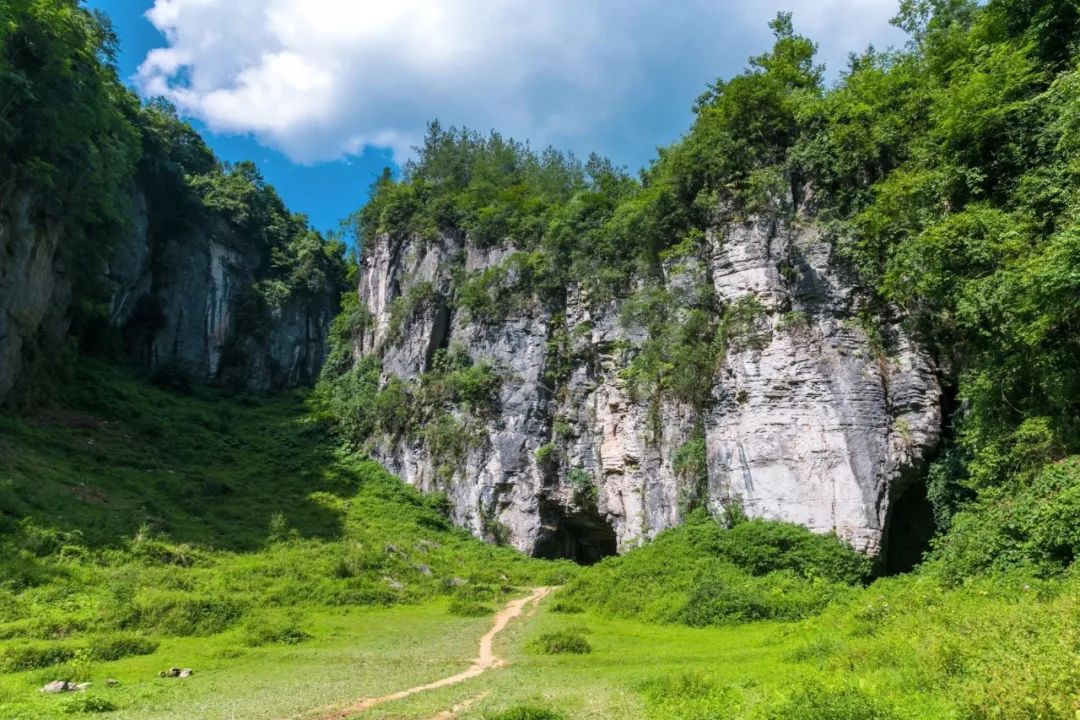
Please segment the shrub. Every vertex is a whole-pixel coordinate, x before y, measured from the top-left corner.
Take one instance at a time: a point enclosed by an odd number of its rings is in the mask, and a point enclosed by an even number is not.
[[[756,519],[734,525],[722,538],[718,551],[735,565],[755,575],[763,575],[774,571],[789,570],[806,579],[819,578],[831,581],[850,583],[860,582],[870,574],[870,562],[865,556],[853,550],[835,537],[815,534],[803,527],[787,523]]]
[[[1080,524],[1075,519],[1080,516],[1080,456],[1074,456],[1047,467],[1033,477],[1016,479],[1015,488],[986,491],[981,499],[968,508],[953,516],[950,531],[935,542],[931,558],[938,571],[950,582],[958,582],[978,574],[1028,568],[1043,576],[1057,575],[1068,569],[1080,553]]]
[[[139,530],[129,547],[133,555],[150,564],[173,565],[181,567],[192,567],[198,564],[202,558],[201,553],[190,546],[185,544],[174,544],[153,538],[148,528],[144,527]]]
[[[579,614],[584,612],[584,609],[579,605],[575,603],[561,600],[555,600],[550,606],[550,611],[553,613],[566,614]]]
[[[549,709],[535,705],[518,705],[497,714],[487,716],[489,720],[563,720],[563,716]]]
[[[173,362],[158,366],[151,375],[151,382],[157,386],[184,395],[191,395],[193,388],[192,375],[188,369],[179,363]]]
[[[0,652],[0,672],[9,673],[28,671],[59,665],[69,661],[75,656],[75,647],[57,644],[14,644],[6,647]]]
[[[115,661],[127,657],[148,655],[154,653],[159,646],[158,642],[137,635],[123,634],[114,634],[95,637],[88,642],[88,649],[90,658],[97,661]]]
[[[455,598],[450,603],[447,610],[450,614],[462,617],[481,617],[489,615],[493,612],[491,608],[480,603],[459,598]]]
[[[680,700],[706,697],[716,692],[716,685],[707,677],[699,673],[681,673],[681,674],[652,679],[643,684],[639,690],[652,702],[669,702],[673,700]]]
[[[258,647],[274,644],[280,644],[295,645],[311,639],[312,635],[303,629],[296,618],[287,618],[261,615],[247,621],[242,629],[242,638],[245,645],[249,647]]]
[[[775,573],[761,579],[730,570],[718,572],[703,579],[690,594],[686,603],[675,618],[678,622],[695,627],[732,624],[762,620],[797,620],[819,612],[824,609],[835,596],[835,588],[827,584],[815,584],[804,582],[789,573]]]
[[[685,525],[665,531],[650,543],[619,556],[606,559],[582,572],[567,588],[560,599],[621,617],[633,617],[647,621],[676,622],[695,626],[727,624],[764,619],[793,620],[812,615],[851,591],[847,583],[861,578],[870,563],[832,537],[814,535],[804,528],[777,522],[747,521],[726,530],[700,509],[690,514]]]
[[[543,634],[532,641],[530,645],[533,649],[543,654],[586,654],[592,651],[591,646],[579,630],[562,630]]]
[[[63,705],[63,709],[66,714],[101,713],[112,712],[120,709],[116,704],[100,696],[79,694],[66,700]]]
[[[200,636],[216,634],[227,629],[241,617],[243,609],[239,602],[230,598],[217,598],[205,596],[195,596],[172,592],[160,591],[147,594],[137,599],[130,622],[141,628],[173,636]]]
[[[573,490],[575,500],[580,503],[588,503],[595,502],[598,491],[597,487],[591,474],[582,468],[574,467],[569,470],[566,480],[567,485]]]
[[[535,458],[537,466],[541,471],[546,471],[552,467],[554,463],[556,449],[554,443],[547,443],[537,448],[535,452]]]
[[[778,704],[766,712],[765,717],[769,720],[897,720],[902,717],[894,708],[860,689],[849,686],[837,689],[814,686],[799,689],[786,700]]]

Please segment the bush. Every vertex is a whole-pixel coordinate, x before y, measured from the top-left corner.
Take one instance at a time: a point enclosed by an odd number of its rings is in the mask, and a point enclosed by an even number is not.
[[[802,580],[789,571],[773,573],[763,577],[748,576],[734,568],[722,569],[709,575],[694,588],[685,604],[675,618],[677,622],[696,627],[732,624],[762,620],[798,620],[817,613],[824,609],[842,590],[831,583],[813,583]]]
[[[193,388],[193,382],[191,372],[182,365],[174,362],[161,365],[156,368],[151,375],[151,382],[155,385],[182,395],[191,395]]]
[[[240,618],[243,610],[238,601],[231,599],[202,596],[192,596],[178,593],[159,591],[140,597],[136,602],[131,622],[141,628],[173,636],[202,636],[215,634],[226,630]]]
[[[519,705],[494,715],[489,715],[487,720],[563,720],[563,716],[553,711],[543,707],[535,705]]]
[[[801,688],[785,701],[771,708],[764,716],[769,720],[897,720],[902,717],[894,708],[859,689],[852,687],[847,687],[836,689],[812,686]]]
[[[1068,569],[1080,553],[1080,497],[1080,456],[1074,456],[1047,467],[1030,479],[1020,478],[1015,481],[1017,487],[985,492],[979,501],[953,517],[950,532],[935,542],[930,562],[949,581],[955,583],[979,574],[1027,568],[1043,576],[1058,575]]]
[[[116,704],[100,696],[79,694],[65,701],[63,705],[64,713],[69,714],[98,713],[112,712],[120,709]]]
[[[569,584],[560,599],[617,616],[656,622],[674,622],[696,626],[719,625],[766,619],[795,620],[817,613],[834,600],[851,592],[849,585],[862,578],[870,562],[832,537],[818,536],[798,526],[766,521],[746,521],[726,530],[701,510],[691,513],[685,525],[665,531],[648,544],[620,556],[608,558],[582,572]]]
[[[137,635],[121,634],[93,637],[88,644],[89,655],[92,660],[101,661],[115,661],[127,657],[148,655],[154,653],[159,646],[158,642]]]
[[[567,614],[579,614],[584,612],[584,610],[580,605],[570,602],[559,600],[557,600],[551,604],[549,609],[552,613]]]
[[[592,650],[591,646],[579,630],[562,630],[543,634],[532,641],[530,645],[533,649],[543,654],[589,654]]]
[[[75,656],[75,647],[57,644],[16,644],[7,646],[0,654],[0,672],[9,673],[28,671],[59,665],[69,661]]]
[[[491,608],[480,603],[459,598],[455,598],[450,603],[448,607],[448,612],[452,615],[463,617],[483,617],[489,615],[493,612]]]
[[[297,619],[268,616],[262,615],[247,621],[242,629],[242,638],[245,645],[249,647],[258,647],[275,644],[295,645],[306,641],[314,637],[301,627]]]
[[[834,536],[815,534],[803,527],[787,523],[755,519],[734,525],[722,538],[717,551],[738,567],[754,575],[764,575],[776,571],[789,570],[801,577],[809,579],[817,578],[853,584],[865,580],[870,572],[870,561],[863,555],[853,550]]]

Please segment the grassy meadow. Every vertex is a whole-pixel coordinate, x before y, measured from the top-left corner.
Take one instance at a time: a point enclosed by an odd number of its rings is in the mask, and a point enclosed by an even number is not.
[[[422,496],[374,464],[340,446],[303,394],[266,398],[168,389],[87,359],[53,401],[30,413],[0,420],[0,717],[23,720],[92,715],[121,719],[276,720],[318,718],[349,703],[439,679],[468,668],[495,609],[535,585],[561,585],[562,589],[496,637],[496,652],[510,663],[469,681],[373,708],[360,717],[425,720],[458,705],[457,717],[490,720],[789,718],[797,720],[988,719],[1075,720],[1080,709],[1080,585],[1074,572],[1004,571],[953,579],[955,542],[913,574],[871,581],[869,563],[836,541],[789,525],[747,520],[720,522],[700,512],[645,547],[587,568],[527,558],[510,549],[484,544],[449,524],[441,496]],[[93,683],[86,693],[45,696],[37,688],[54,679]],[[169,667],[191,667],[196,673],[186,680],[158,677]]]

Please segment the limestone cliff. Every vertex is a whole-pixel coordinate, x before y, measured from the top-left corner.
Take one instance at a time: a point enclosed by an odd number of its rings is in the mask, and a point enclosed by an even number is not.
[[[117,242],[107,267],[101,268],[102,286],[108,295],[108,322],[121,337],[122,348],[139,366],[152,370],[173,365],[204,381],[222,381],[260,391],[314,383],[324,359],[328,326],[337,311],[341,288],[335,281],[310,292],[292,294],[278,307],[252,307],[251,291],[265,263],[259,249],[212,212],[195,213],[181,226],[162,233],[143,192],[136,188],[131,196],[129,232]],[[19,196],[0,207],[0,399],[7,395],[23,373],[45,355],[58,353],[69,330],[72,279],[62,254],[62,226],[36,210],[32,197]]]
[[[632,386],[626,372],[646,341],[646,333],[626,311],[627,299],[594,301],[578,287],[569,287],[562,302],[511,299],[509,289],[498,299],[508,310],[482,318],[461,308],[455,298],[459,279],[498,267],[504,289],[514,284],[513,248],[482,249],[463,237],[444,234],[434,239],[381,236],[365,249],[359,292],[369,318],[355,352],[380,359],[385,384],[397,377],[417,384],[441,348],[453,348],[492,368],[501,380],[491,412],[455,411],[463,449],[451,458],[424,432],[385,433],[371,449],[392,471],[425,490],[445,490],[451,498],[455,520],[479,535],[503,538],[527,553],[591,560],[632,546],[679,522],[692,504],[705,504],[717,513],[740,506],[747,514],[801,523],[818,532],[834,531],[871,556],[881,553],[893,501],[907,488],[938,441],[941,422],[938,381],[929,357],[913,345],[895,319],[881,318],[872,330],[865,322],[866,309],[810,218],[782,221],[760,217],[728,223],[709,232],[702,252],[668,261],[620,295],[627,298],[658,286],[673,297],[711,287],[721,311],[748,306],[740,331],[711,370],[711,393],[699,406]],[[700,454],[703,473],[687,471],[687,456]]]

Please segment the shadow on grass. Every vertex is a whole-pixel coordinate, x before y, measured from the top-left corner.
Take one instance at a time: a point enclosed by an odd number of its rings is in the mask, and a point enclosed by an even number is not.
[[[0,418],[0,446],[6,449],[0,461],[0,533],[30,521],[35,528],[31,543],[62,543],[78,534],[79,544],[95,549],[118,545],[147,530],[176,542],[236,551],[256,550],[283,532],[290,537],[336,539],[344,532],[344,511],[327,498],[354,496],[361,482],[356,472],[337,464],[326,425],[310,418],[302,392],[273,397],[228,396],[211,388],[198,388],[188,396],[155,387],[125,371],[85,359],[57,402],[16,417]]]

